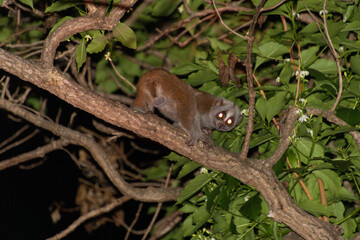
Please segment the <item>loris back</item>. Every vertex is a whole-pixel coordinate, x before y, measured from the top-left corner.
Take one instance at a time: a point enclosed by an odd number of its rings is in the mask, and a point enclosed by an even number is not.
[[[179,78],[163,69],[154,69],[144,74],[140,79],[137,86],[137,94],[132,106],[136,110],[143,112],[153,112],[155,107],[166,117],[176,123],[188,134],[189,138],[186,143],[193,146],[200,138],[208,144],[211,142],[209,131],[215,128],[220,131],[228,131],[234,128],[239,122],[241,118],[239,108],[232,102],[222,98],[213,96],[207,93],[194,89],[188,84],[181,80]]]

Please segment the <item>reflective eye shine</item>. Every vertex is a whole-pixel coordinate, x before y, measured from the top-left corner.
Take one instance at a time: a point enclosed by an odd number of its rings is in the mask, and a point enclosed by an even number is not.
[[[219,112],[221,113],[218,113],[218,118],[220,119],[224,117],[224,113],[223,112]]]
[[[231,125],[233,122],[231,118],[230,118],[228,119],[227,119],[226,123],[229,125]]]

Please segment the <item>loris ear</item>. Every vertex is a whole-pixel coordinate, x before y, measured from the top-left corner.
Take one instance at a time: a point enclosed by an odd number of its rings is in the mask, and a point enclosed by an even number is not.
[[[221,106],[223,105],[223,99],[221,98],[216,98],[214,104],[214,106],[218,106],[216,107]]]

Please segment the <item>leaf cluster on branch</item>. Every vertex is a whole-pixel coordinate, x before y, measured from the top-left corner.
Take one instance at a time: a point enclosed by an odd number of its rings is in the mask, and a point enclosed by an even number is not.
[[[124,231],[122,238],[163,239],[294,239],[294,231],[297,238],[312,239],[357,239],[360,228],[358,212],[360,164],[359,105],[360,93],[358,23],[359,3],[354,2],[262,0],[250,1],[169,0],[143,1],[130,0],[68,1],[38,2],[25,1],[1,1],[1,11],[10,17],[0,17],[1,32],[0,37],[0,110],[9,121],[20,121],[24,126],[20,129],[10,129],[12,137],[0,136],[0,153],[6,153],[0,162],[0,171],[9,171],[15,167],[30,169],[40,166],[49,153],[58,150],[65,151],[82,173],[77,192],[75,203],[81,216],[61,232],[45,234],[50,240],[68,237],[82,225],[90,233],[110,221]],[[128,107],[134,96],[136,83],[143,73],[157,67],[164,67],[195,87],[212,94],[230,99],[243,109],[244,120],[231,132],[213,132],[214,146],[210,148],[201,142],[191,147],[185,144],[186,133],[155,115],[138,113]],[[54,225],[60,220],[65,208],[57,202],[51,214]],[[137,223],[144,215],[144,205],[151,214],[145,227]],[[40,134],[43,140],[41,145],[26,145],[34,136]],[[33,133],[23,136],[30,124],[36,128]],[[124,207],[130,202],[136,202],[137,210]],[[67,106],[56,106],[54,98],[62,101]],[[10,151],[24,145],[22,153]],[[169,154],[161,146],[173,151]],[[155,156],[160,159],[146,160]]]

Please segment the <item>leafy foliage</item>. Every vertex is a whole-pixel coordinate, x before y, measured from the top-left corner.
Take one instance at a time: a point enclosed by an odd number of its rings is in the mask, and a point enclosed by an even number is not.
[[[360,230],[358,210],[360,171],[360,152],[350,131],[359,131],[360,115],[360,44],[358,39],[360,18],[359,0],[352,2],[329,0],[326,6],[327,12],[323,13],[323,1],[307,0],[303,1],[285,1],[278,7],[263,13],[268,18],[256,31],[252,57],[255,75],[261,84],[256,86],[255,124],[250,147],[252,157],[264,159],[272,155],[278,146],[279,133],[272,119],[280,120],[283,111],[294,105],[301,108],[290,147],[273,169],[299,207],[318,217],[327,217],[331,223],[340,224],[344,231],[344,238],[351,239]],[[113,31],[93,30],[67,38],[76,45],[75,57],[78,71],[82,69],[88,57],[92,57],[96,72],[94,82],[98,89],[111,93],[118,91],[133,96],[134,90],[121,80],[116,84],[110,66],[103,56],[109,51],[118,71],[133,84],[144,73],[147,66],[158,67],[164,66],[187,82],[203,91],[232,100],[242,109],[248,109],[247,86],[244,71],[239,66],[236,73],[244,85],[238,89],[232,81],[228,87],[220,85],[218,52],[226,58],[229,53],[233,53],[243,62],[246,57],[246,41],[233,34],[222,35],[227,32],[215,17],[204,20],[201,15],[191,16],[184,8],[182,1],[168,0],[157,0],[146,6],[133,24],[128,26],[126,20],[118,25]],[[189,180],[175,205],[186,215],[184,220],[162,239],[281,239],[290,229],[268,217],[268,207],[262,196],[251,187],[226,174],[206,169],[184,157],[171,153],[157,165],[142,172],[147,179],[156,179],[166,176],[170,163],[175,163],[174,171],[179,180]],[[324,32],[324,26],[313,20],[326,15],[327,30],[340,60],[343,79],[342,96],[335,114],[349,126],[339,126],[326,120],[321,116],[306,116],[306,107],[330,110],[339,92],[338,68],[330,52]],[[59,13],[59,19],[52,27],[50,33],[66,21],[86,14],[86,8],[80,2],[54,1],[45,9],[45,13]],[[247,117],[231,132],[213,132],[214,144],[236,153],[241,151],[247,123]],[[250,11],[225,11],[221,13],[225,23],[233,29],[250,21],[253,8],[261,1],[246,1],[242,5]],[[13,35],[14,23],[3,15],[0,19],[0,42]],[[192,12],[201,12],[209,6],[208,1],[200,0],[189,0],[188,6]],[[30,42],[41,40],[44,36],[38,31],[34,30],[21,35]],[[319,181],[324,185],[327,205],[321,203]],[[27,104],[34,108],[39,108],[38,102],[30,97]],[[34,9],[32,0],[20,0],[25,5]],[[265,8],[273,6],[281,1],[271,0],[266,3]],[[187,24],[176,28],[176,23],[187,20]],[[217,1],[219,8],[230,1]],[[281,17],[286,21],[286,30],[282,22]],[[247,29],[237,31],[245,35]],[[37,25],[35,20],[27,25]],[[308,189],[308,195],[304,190],[303,184]],[[154,35],[161,37],[153,41]],[[132,16],[128,13],[127,20]],[[15,39],[8,42],[14,43]]]

